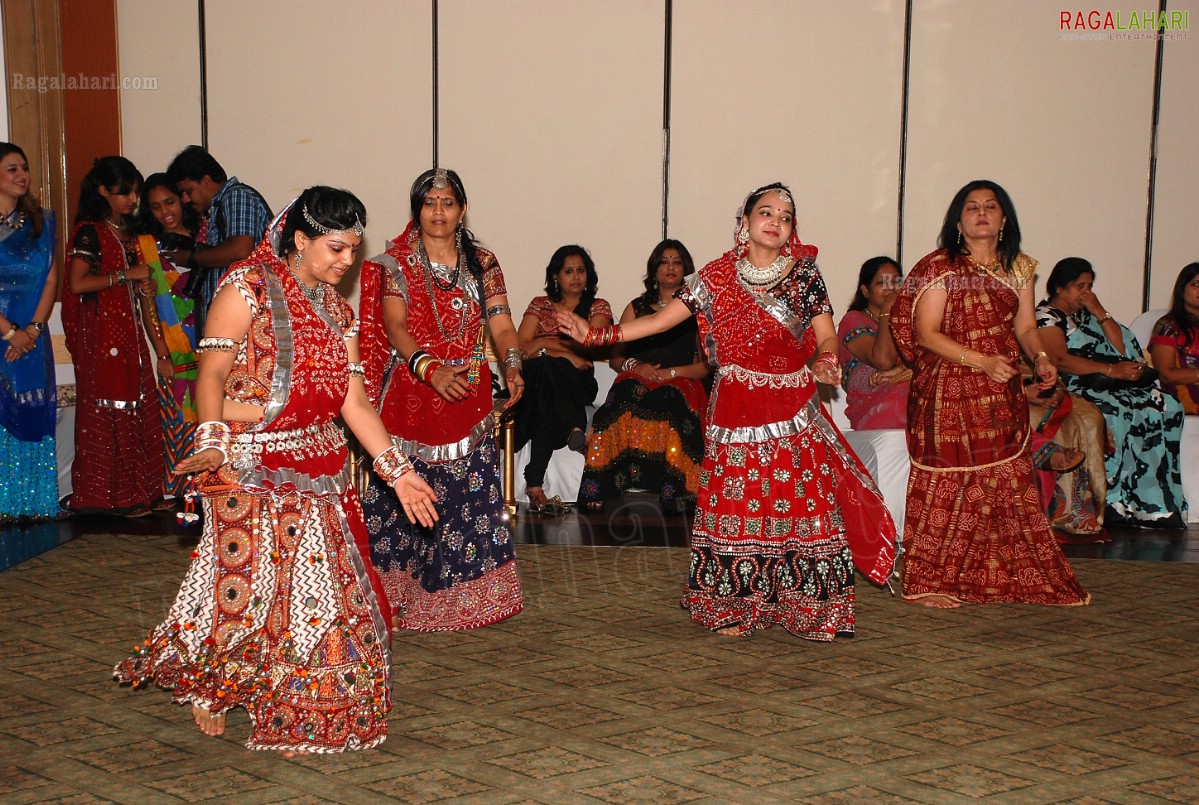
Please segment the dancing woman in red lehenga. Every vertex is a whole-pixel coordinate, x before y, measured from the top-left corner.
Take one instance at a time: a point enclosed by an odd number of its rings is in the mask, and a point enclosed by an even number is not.
[[[406,522],[385,485],[373,480],[363,494],[371,547],[370,557],[396,615],[393,626],[418,632],[483,628],[521,612],[523,601],[514,545],[500,490],[490,369],[483,350],[488,332],[504,358],[510,407],[520,400],[524,384],[516,332],[511,320],[503,274],[495,254],[480,246],[464,225],[468,199],[457,172],[434,168],[419,175],[410,190],[411,220],[404,233],[389,243],[386,252],[363,263],[361,303],[363,360],[369,392],[394,443],[401,447],[436,491],[443,515],[434,528]]]
[[[904,529],[902,585],[905,599],[940,608],[958,607],[963,602],[1012,602],[1076,605],[1090,602],[1049,529],[1033,474],[1028,408],[1018,364],[1021,348],[1030,356],[1045,388],[1056,382],[1056,369],[1042,348],[1034,316],[1033,283],[1036,261],[1019,252],[1020,230],[1009,196],[994,182],[975,181],[961,189],[950,206],[941,235],[941,249],[923,258],[909,274],[891,311],[891,327],[902,356],[913,368],[908,414],[908,443],[912,464]]]
[[[710,404],[687,587],[682,602],[693,620],[719,633],[747,635],[778,623],[797,636],[824,642],[854,633],[854,565],[875,583],[884,583],[893,569],[895,528],[874,482],[826,415],[816,394],[816,380],[832,385],[839,381],[836,335],[825,285],[814,261],[817,249],[800,243],[794,232],[794,206],[789,191],[779,183],[752,192],[743,207],[737,247],[690,277],[675,299],[659,312],[615,327],[589,331],[581,318],[560,316],[563,329],[589,346],[637,339],[667,330],[695,314],[709,358],[718,367]]]
[[[332,287],[352,265],[363,231],[365,208],[348,191],[311,187],[268,229],[268,237],[248,259],[231,267],[209,309],[197,387],[199,418],[194,455],[179,464],[178,472],[196,472],[204,502],[204,533],[167,620],[153,631],[136,655],[115,667],[119,681],[173,688],[176,702],[193,704],[193,716],[205,734],[221,735],[227,710],[243,706],[253,722],[247,747],[291,754],[369,748],[385,740],[389,707],[388,611],[367,559],[369,549],[361,507],[350,481],[346,438],[333,419],[340,416],[375,460],[375,471],[393,486],[407,516],[430,526],[436,518],[432,491],[391,443],[365,392],[352,308]]]

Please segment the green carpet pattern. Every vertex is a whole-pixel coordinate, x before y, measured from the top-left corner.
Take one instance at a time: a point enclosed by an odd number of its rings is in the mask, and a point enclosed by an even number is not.
[[[507,623],[467,633],[397,634],[393,646],[393,704],[389,739],[375,751],[291,759],[243,749],[249,720],[238,711],[222,739],[205,738],[163,690],[132,691],[112,683],[109,669],[166,613],[193,547],[177,538],[88,535],[0,575],[0,801],[7,803],[494,803],[1199,803],[1199,565],[1082,560],[1074,565],[1096,603],[1079,609],[1003,605],[935,611],[913,606],[860,582],[856,639],[816,645],[775,629],[746,640],[712,635],[693,625],[677,604],[688,558],[685,549],[518,546],[527,610]]]

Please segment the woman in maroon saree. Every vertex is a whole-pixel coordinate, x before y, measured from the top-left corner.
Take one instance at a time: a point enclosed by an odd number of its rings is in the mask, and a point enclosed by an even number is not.
[[[77,381],[76,453],[71,472],[73,492],[69,506],[73,512],[107,511],[137,517],[149,515],[152,508],[170,508],[164,497],[165,456],[154,364],[145,339],[148,333],[160,350],[162,338],[145,299],[150,272],[130,231],[142,178],[134,165],[122,156],[100,158],[82,181],[76,224],[68,248],[68,268],[62,303],[62,316],[67,346],[71,353]],[[158,360],[160,371],[171,370],[170,355]]]
[[[835,332],[825,285],[814,260],[817,249],[799,242],[794,230],[794,204],[787,188],[777,183],[757,189],[744,202],[735,248],[689,277],[674,299],[662,311],[615,326],[589,331],[582,318],[559,314],[564,330],[588,346],[637,339],[664,331],[695,315],[710,359],[718,366],[710,403],[697,507],[692,533],[689,578],[682,602],[694,621],[720,634],[747,635],[776,624],[801,637],[825,642],[854,633],[854,565],[876,584],[885,582],[893,568],[895,527],[872,480],[824,412],[816,393],[816,380],[832,385],[840,381]]]
[[[962,187],[950,205],[940,237],[941,249],[923,258],[907,277],[891,312],[891,329],[904,360],[913,366],[908,416],[908,441],[912,464],[904,530],[903,593],[906,600],[940,608],[954,608],[965,602],[1017,602],[1066,605],[1086,604],[1090,601],[1058,547],[1043,511],[1033,476],[1029,415],[1018,364],[1021,347],[1033,360],[1043,388],[1056,382],[1056,370],[1041,346],[1034,316],[1033,280],[1037,261],[1019,252],[1020,232],[1013,206],[1006,192],[993,182],[979,180]]]

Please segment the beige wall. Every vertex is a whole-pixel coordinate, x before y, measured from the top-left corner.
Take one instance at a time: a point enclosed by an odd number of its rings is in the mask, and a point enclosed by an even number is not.
[[[140,78],[151,77],[156,80],[157,89],[123,89],[120,94],[123,153],[146,175],[165,170],[171,159],[183,146],[200,142],[201,132],[198,22],[195,3],[157,0],[117,0],[118,62],[120,75]]]
[[[663,0],[440,0],[440,162],[461,171],[471,200],[470,225],[500,256],[518,312],[539,289],[545,260],[557,245],[574,241],[591,248],[601,275],[601,293],[618,308],[638,292],[644,260],[661,231]],[[932,248],[946,205],[960,184],[981,176],[996,179],[1013,194],[1025,233],[1025,250],[1043,262],[1042,280],[1057,258],[1078,253],[1096,262],[1102,297],[1125,322],[1140,311],[1154,53],[1153,42],[1065,41],[1059,33],[1059,11],[1093,7],[1080,2],[923,0],[914,4],[903,242],[905,268]],[[675,2],[669,233],[687,243],[701,264],[729,247],[734,209],[747,190],[778,177],[796,190],[801,236],[817,246],[836,310],[843,311],[862,259],[897,247],[904,1],[765,0],[750,5],[717,0]],[[323,181],[356,190],[372,212],[367,251],[377,251],[407,222],[407,185],[432,159],[431,9],[428,0],[356,0],[352,15],[333,0],[208,0],[210,150],[232,173],[257,186],[276,208],[306,185]],[[170,86],[122,96],[126,152],[145,168],[160,168],[179,147],[198,138],[194,4],[120,0],[122,72],[160,72]],[[1199,167],[1192,141],[1199,115],[1193,99],[1199,72],[1199,30],[1187,40],[1167,42],[1160,132],[1153,298],[1160,305],[1182,263],[1199,258],[1194,225]],[[1199,27],[1199,0],[1170,3]],[[1133,0],[1103,6],[1127,14],[1147,6]]]
[[[1150,286],[1150,308],[1167,308],[1174,283],[1183,266],[1199,260],[1199,158],[1196,153],[1199,140],[1199,105],[1196,101],[1199,75],[1199,30],[1189,40],[1167,42],[1164,52],[1161,108],[1160,112],[1153,240],[1152,280]],[[1171,0],[1169,9],[1189,12],[1194,26],[1199,29],[1199,0]]]
[[[1012,195],[1023,233],[1023,250],[1040,261],[1038,291],[1055,262],[1076,254],[1092,260],[1099,278],[1096,291],[1117,318],[1129,322],[1140,310],[1152,98],[1154,46],[1147,42],[1064,41],[1060,38],[1058,8],[1039,0],[1011,0],[1002,4],[956,3],[916,3],[913,24],[909,153],[904,258],[909,265],[935,248],[935,240],[952,194],[975,177],[994,179]],[[1107,5],[1130,12],[1145,3],[1115,2]]]
[[[837,314],[843,312],[853,294],[860,263],[876,254],[895,254],[902,70],[903,1],[897,0],[851,4],[776,0],[733,7],[721,0],[691,0],[675,4],[670,229],[689,246],[699,264],[711,260],[732,247],[736,211],[749,191],[779,179],[795,191],[800,239],[821,249],[818,258]]]
[[[532,296],[543,293],[545,267],[557,246],[578,242],[592,253],[600,280],[599,293],[613,305],[616,315],[639,289],[649,251],[661,238],[663,5],[653,0],[527,0],[481,4],[472,0],[441,0],[440,163],[460,172],[470,198],[469,225],[478,237],[494,249],[503,267],[516,320]]]

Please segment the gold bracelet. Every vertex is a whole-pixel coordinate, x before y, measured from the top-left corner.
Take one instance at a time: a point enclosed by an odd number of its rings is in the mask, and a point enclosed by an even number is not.
[[[963,366],[967,365],[966,360],[966,350],[961,350],[959,364]]]
[[[1033,362],[1034,366],[1039,359],[1043,357],[1048,358],[1047,352],[1043,351],[1040,351],[1035,354],[1033,358]]]

